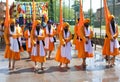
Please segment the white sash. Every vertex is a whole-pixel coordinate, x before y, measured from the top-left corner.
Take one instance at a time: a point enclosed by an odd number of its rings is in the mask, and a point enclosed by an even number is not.
[[[65,46],[61,46],[61,56],[64,57],[65,57],[70,60],[72,59],[71,52],[71,42],[67,42],[69,43],[65,44]],[[67,32],[67,36],[65,36],[65,31],[64,34],[64,38],[66,38],[70,37],[70,32]]]
[[[49,40],[50,42],[54,42],[54,41],[53,37],[45,37],[45,48],[48,49],[49,47]],[[47,34],[51,34],[52,36],[53,32],[52,26],[51,25],[50,33],[49,33],[48,28],[48,26],[46,26],[46,34]]]
[[[84,47],[85,45],[85,52],[89,52],[87,53],[89,54],[93,53],[93,47],[92,49],[91,39],[88,39],[87,37],[88,44],[85,43]],[[91,31],[90,30],[89,26],[87,31],[86,27],[84,27],[85,29],[84,28],[85,32],[85,36],[89,36]]]
[[[15,39],[12,37],[10,37],[10,45],[11,43],[10,49],[15,52],[19,52],[19,47],[17,39]],[[14,31],[13,33],[9,28],[9,30],[11,35],[16,34],[16,27],[13,28],[15,28]]]
[[[113,53],[114,52],[114,48],[119,48],[119,43],[117,39],[114,39],[114,41],[110,41],[110,52]],[[114,32],[113,32],[111,24],[110,25],[110,30],[113,37],[114,33]],[[116,24],[115,26],[115,31],[116,33]]]
[[[42,40],[39,41],[40,45],[39,43],[40,48],[39,51],[40,51],[39,56],[45,56],[45,52]],[[37,53],[37,46],[33,46],[32,50],[32,54],[31,55],[35,56],[39,55]],[[42,35],[43,31],[44,30],[40,30],[39,33],[40,37]],[[37,31],[35,31],[35,35],[38,36],[37,33]],[[36,42],[37,44],[37,39]]]
[[[28,48],[31,48],[31,39],[32,38],[28,37]],[[30,33],[28,29],[28,36],[30,36]]]

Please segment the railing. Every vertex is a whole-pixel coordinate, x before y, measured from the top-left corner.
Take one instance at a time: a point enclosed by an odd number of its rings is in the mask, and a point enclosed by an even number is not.
[[[105,34],[95,33],[94,37],[92,38],[92,42],[95,46],[95,51],[96,49],[96,45],[98,45],[103,46],[104,42]]]
[[[4,49],[5,45],[4,37],[2,36],[0,36],[0,49]]]

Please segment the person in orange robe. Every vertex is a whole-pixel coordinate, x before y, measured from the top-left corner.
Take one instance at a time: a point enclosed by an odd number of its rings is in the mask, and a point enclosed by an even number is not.
[[[106,29],[106,35],[103,48],[102,54],[106,57],[108,65],[108,66],[112,66],[116,65],[114,64],[115,60],[115,58],[119,53],[119,43],[117,39],[117,38],[119,34],[118,30],[118,26],[115,22],[114,17],[115,16],[111,15],[109,17],[109,24],[107,24]]]
[[[47,51],[49,51],[48,57],[50,60],[51,53],[54,49],[54,40],[55,30],[52,25],[52,21],[49,20],[47,23],[47,25],[45,29],[45,47],[44,47],[46,51],[46,57],[47,55]]]
[[[44,42],[45,34],[43,29],[41,25],[41,22],[38,20],[36,20],[35,23],[35,27],[32,28],[31,35],[32,47],[33,45],[31,55],[31,60],[35,62],[35,71],[39,70],[38,69],[38,65],[37,62],[40,62],[41,64],[41,70],[45,69],[43,68],[43,64],[46,60],[45,51],[44,46]]]
[[[90,19],[86,18],[88,19],[84,19],[84,26],[80,28],[79,36],[80,38],[80,46],[78,50],[78,58],[82,58],[83,59],[82,66],[86,66],[86,58],[91,57],[93,57],[93,50],[91,42],[91,38],[93,37],[93,32],[90,26],[89,27]]]
[[[29,58],[30,58],[32,49],[31,36],[30,38],[32,26],[28,26],[28,29],[26,31],[25,29],[24,36],[26,40],[26,49],[29,54]]]
[[[72,37],[72,35],[69,29],[70,26],[69,25],[67,22],[63,23],[63,29],[59,35],[60,43],[60,44],[58,48],[55,59],[56,61],[60,62],[59,68],[60,66],[61,68],[62,64],[66,64],[66,66],[65,67],[69,69],[68,64],[69,64],[71,59],[72,59],[71,53],[71,49],[72,45],[70,41],[71,41]]]
[[[75,45],[75,49],[78,50],[80,46],[79,45],[80,37],[79,39],[78,32],[79,22],[80,18],[78,18],[76,22],[77,22],[74,28],[74,33],[73,44]]]
[[[15,66],[15,62],[16,60],[20,60],[20,47],[19,40],[18,39],[20,35],[17,28],[16,29],[15,23],[15,19],[10,19],[9,23],[10,25],[10,27],[9,28],[5,28],[5,34],[4,35],[6,39],[5,38],[6,42],[6,47],[7,45],[5,52],[5,58],[8,58],[9,60],[9,69],[13,70]],[[13,59],[13,63],[12,61]]]
[[[11,68],[11,55],[12,55],[10,51],[10,44],[9,31],[9,27],[5,27],[4,30],[4,37],[6,45],[4,57],[5,58],[9,59],[9,65],[8,66],[10,70]]]

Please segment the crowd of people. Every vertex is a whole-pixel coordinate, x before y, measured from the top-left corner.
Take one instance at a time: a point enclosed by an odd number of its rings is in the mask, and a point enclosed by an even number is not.
[[[81,58],[82,60],[82,66],[85,67],[87,66],[86,62],[86,58],[91,58],[94,56],[93,53],[93,47],[91,41],[91,40],[93,37],[93,31],[91,27],[90,26],[90,19],[88,18],[84,19],[82,23],[83,23],[82,27],[79,28],[80,20],[82,18],[79,18],[74,28],[74,38],[72,42],[72,35],[70,31],[70,27],[69,23],[65,22],[63,22],[61,30],[58,30],[59,26],[56,28],[51,20],[48,20],[46,25],[44,26],[42,25],[42,21],[40,20],[35,20],[33,24],[29,24],[25,29],[25,26],[19,26],[19,21],[18,21],[13,18],[11,18],[9,22],[9,28],[4,28],[4,37],[6,45],[4,57],[9,59],[9,63],[8,66],[10,70],[14,70],[15,68],[15,62],[16,60],[20,60],[20,52],[23,52],[24,50],[22,44],[22,40],[25,39],[26,43],[26,51],[28,52],[29,56],[29,58],[35,63],[34,67],[36,72],[38,69],[38,63],[42,64],[41,65],[40,69],[43,70],[44,70],[44,62],[46,62],[46,58],[47,56],[49,60],[51,58],[51,54],[55,47],[54,46],[54,42],[55,44],[56,40],[59,40],[59,45],[57,48],[57,50],[55,55],[55,59],[58,63],[59,61],[59,67],[62,68],[64,63],[65,68],[70,69],[69,65],[72,58],[71,52],[72,44],[76,45],[75,46],[75,48],[78,52],[78,58]],[[119,53],[119,44],[117,38],[119,33],[118,32],[118,26],[115,21],[115,17],[113,15],[109,15],[108,18],[109,19],[105,30],[106,30],[106,34],[104,43],[102,53],[106,60],[107,65],[110,67],[115,65],[115,58]],[[54,37],[57,36],[58,36],[58,38]]]
[[[23,52],[24,50],[22,44],[22,43],[23,37],[26,42],[26,51],[28,52],[30,60],[34,62],[35,62],[35,70],[39,69],[38,68],[38,63],[41,63],[41,70],[44,70],[43,64],[46,60],[46,58],[47,56],[49,60],[51,57],[51,53],[54,49],[54,44],[56,40],[56,39],[59,40],[59,45],[55,56],[55,60],[60,63],[58,67],[62,67],[63,64],[65,64],[65,67],[69,69],[68,63],[69,64],[72,58],[71,54],[72,41],[75,47],[75,48],[78,52],[78,58],[82,58],[83,62],[82,61],[82,66],[85,67],[86,65],[86,58],[90,58],[93,57],[93,47],[91,41],[93,34],[92,28],[90,26],[90,18],[89,20],[88,18],[84,20],[84,24],[83,28],[80,28],[80,32],[75,32],[74,36],[73,41],[72,40],[72,35],[69,28],[71,28],[70,27],[69,23],[65,22],[63,24],[63,28],[61,32],[57,33],[56,29],[53,27],[52,22],[51,20],[48,21],[46,27],[44,28],[42,27],[41,22],[40,20],[36,20],[35,23],[34,27],[33,28],[31,23],[25,30],[24,26],[19,27],[19,22],[14,19],[10,19],[10,27],[8,30],[4,30],[4,33],[6,45],[5,53],[4,57],[9,59],[9,69],[13,70],[15,67],[15,62],[16,60],[20,60],[20,52]],[[110,28],[105,31],[107,31],[103,48],[103,55],[108,63],[109,66],[111,66],[115,65],[115,56],[119,54],[119,44],[117,39],[118,35],[118,27],[115,22],[114,20],[114,16],[112,15],[108,18],[110,18],[110,27],[107,28]],[[77,29],[78,24],[76,23],[74,31],[77,31],[76,27]],[[60,37],[56,38],[55,36],[57,35]],[[79,22],[79,19],[78,20]]]

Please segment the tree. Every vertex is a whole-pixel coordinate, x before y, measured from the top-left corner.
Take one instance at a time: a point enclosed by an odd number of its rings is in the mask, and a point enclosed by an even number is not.
[[[75,0],[73,6],[72,4],[72,8],[73,8],[75,12],[79,12],[79,10],[80,4],[78,0]]]
[[[91,9],[89,9],[87,13],[88,13],[89,17],[87,18],[90,18],[91,22],[91,26],[93,24],[94,18],[93,10]]]
[[[90,9],[88,11],[89,16],[92,17],[93,13],[93,11],[94,10]]]
[[[49,12],[49,19],[53,20],[54,22],[54,16],[53,12],[54,14],[53,4],[53,0],[50,0],[49,4],[49,8],[47,9],[49,9],[48,14]]]
[[[72,6],[72,7],[74,11],[74,16],[75,16],[74,18],[76,21],[77,17],[77,13],[79,13],[80,4],[78,0],[75,0],[73,5]]]

